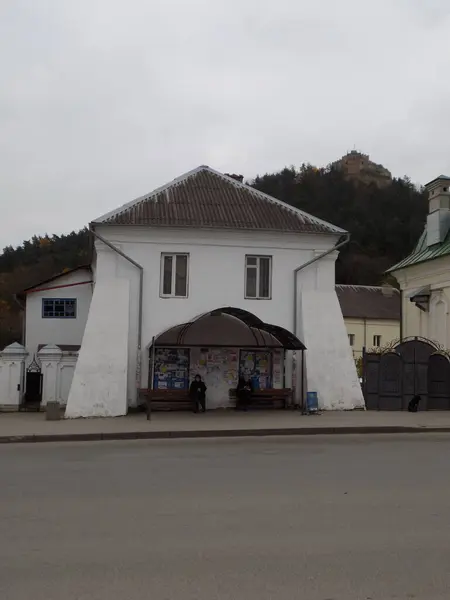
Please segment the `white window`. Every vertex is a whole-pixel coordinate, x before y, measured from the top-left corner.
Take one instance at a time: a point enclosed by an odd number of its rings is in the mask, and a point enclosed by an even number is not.
[[[246,255],[245,297],[255,299],[270,299],[271,297],[272,260],[272,256],[258,256]]]
[[[355,341],[355,334],[348,334],[349,343],[353,348]]]
[[[374,335],[373,338],[373,346],[376,347],[380,347],[381,345],[381,335]]]
[[[161,256],[161,272],[160,295],[163,297],[175,297],[186,298],[188,295],[188,270],[189,254],[169,254],[163,253]]]

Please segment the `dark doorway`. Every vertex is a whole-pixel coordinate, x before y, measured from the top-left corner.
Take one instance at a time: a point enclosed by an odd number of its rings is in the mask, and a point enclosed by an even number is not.
[[[39,411],[42,399],[43,376],[41,372],[41,368],[35,357],[27,369],[26,373],[25,388],[25,393],[21,409],[26,410],[34,410]]]

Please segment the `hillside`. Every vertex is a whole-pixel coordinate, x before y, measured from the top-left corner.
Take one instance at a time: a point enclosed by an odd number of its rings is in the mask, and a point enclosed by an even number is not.
[[[341,253],[338,261],[336,278],[338,283],[376,285],[383,281],[385,270],[408,253],[422,232],[427,211],[427,201],[423,192],[418,192],[407,179],[393,179],[391,184],[382,187],[349,180],[341,170],[335,168],[319,169],[304,164],[300,169],[287,168],[279,172],[258,177],[250,184],[258,189],[347,230],[352,234],[352,241]],[[67,235],[47,237],[35,237],[17,248],[7,247],[0,256],[0,349],[12,341],[20,339],[21,335],[20,311],[13,294],[64,270],[89,262],[90,250],[90,241],[87,229]]]

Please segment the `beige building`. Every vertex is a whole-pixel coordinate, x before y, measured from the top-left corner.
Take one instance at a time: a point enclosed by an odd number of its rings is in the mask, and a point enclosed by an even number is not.
[[[386,346],[400,338],[400,292],[390,286],[377,287],[373,286],[337,285],[336,290],[344,318],[350,344],[353,350],[354,359],[361,357],[365,347],[368,351],[373,348]]]
[[[429,196],[429,212],[424,231],[412,253],[402,261],[390,269],[400,285],[402,293],[403,336],[420,336],[436,342],[446,349],[450,349],[450,325],[449,318],[450,296],[450,177],[441,175],[425,186]]]

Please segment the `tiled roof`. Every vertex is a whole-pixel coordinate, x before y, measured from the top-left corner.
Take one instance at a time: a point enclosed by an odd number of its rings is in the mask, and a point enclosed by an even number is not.
[[[336,285],[336,291],[340,304],[343,316],[349,318],[395,320],[400,320],[400,310],[401,301],[400,294],[398,290],[394,288],[387,288],[371,286],[347,285]]]
[[[428,247],[426,242],[427,234],[426,227],[412,253],[407,257],[389,269],[388,272],[392,272],[407,267],[440,257],[450,255],[450,231],[447,235],[443,242]]]
[[[97,219],[94,223],[180,227],[196,227],[274,231],[298,233],[323,233],[342,234],[347,232],[337,227],[265,194],[228,176],[222,174],[206,166],[201,166],[147,195],[137,199]]]

